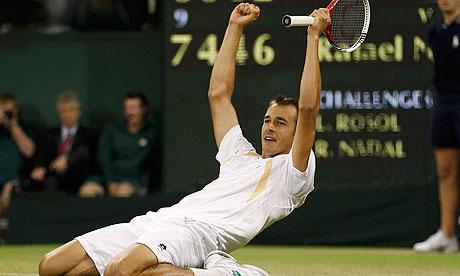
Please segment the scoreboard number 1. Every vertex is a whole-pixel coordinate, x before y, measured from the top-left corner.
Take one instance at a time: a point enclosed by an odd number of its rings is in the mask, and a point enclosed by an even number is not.
[[[275,50],[270,46],[265,43],[272,38],[270,34],[265,33],[258,36],[254,42],[252,49],[253,60],[259,65],[266,66],[272,63],[275,58]],[[208,34],[203,41],[196,53],[197,60],[206,61],[207,66],[212,66],[216,59],[218,52],[218,38],[217,34]],[[174,34],[170,36],[170,43],[179,45],[179,46],[171,61],[171,66],[179,66],[181,63],[193,39],[192,34]],[[244,33],[240,40],[236,57],[236,63],[241,66],[245,65],[249,57],[249,53],[247,50],[247,43]]]

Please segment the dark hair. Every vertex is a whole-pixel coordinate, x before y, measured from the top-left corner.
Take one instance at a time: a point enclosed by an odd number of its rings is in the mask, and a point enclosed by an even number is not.
[[[148,114],[150,113],[151,109],[150,110],[150,105],[147,98],[142,93],[135,91],[130,91],[125,94],[123,102],[124,102],[129,99],[136,99],[140,100],[141,104],[145,111],[144,115],[144,119],[146,119]]]
[[[150,106],[148,101],[146,97],[143,94],[136,91],[130,91],[125,94],[123,102],[124,101],[128,99],[139,99],[141,102],[142,106],[149,109]]]
[[[0,95],[0,102],[5,102],[10,101],[15,103],[16,105],[16,98],[13,94],[9,93],[5,93]]]
[[[289,97],[279,94],[275,96],[269,101],[268,109],[269,108],[275,104],[282,105],[291,105],[295,106],[295,107],[298,112],[298,100],[294,98]]]

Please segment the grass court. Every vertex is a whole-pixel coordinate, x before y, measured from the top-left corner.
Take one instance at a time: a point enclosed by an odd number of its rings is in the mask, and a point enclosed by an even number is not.
[[[248,246],[231,253],[241,263],[249,263],[260,267],[266,270],[273,276],[315,275],[364,275],[368,276],[377,275],[399,275],[403,276],[415,275],[419,276],[426,275],[460,275],[460,254],[452,254],[434,253],[424,254],[416,253],[409,249],[379,248],[316,247],[299,246]],[[38,263],[43,255],[58,245],[2,245],[0,249],[0,276],[27,276],[38,275]]]

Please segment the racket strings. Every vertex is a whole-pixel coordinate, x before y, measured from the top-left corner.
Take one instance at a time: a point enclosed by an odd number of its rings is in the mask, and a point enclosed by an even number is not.
[[[365,26],[366,14],[364,2],[361,0],[342,0],[338,1],[334,8],[331,29],[331,35],[334,44],[343,48],[347,48],[351,47],[361,39],[361,35]]]

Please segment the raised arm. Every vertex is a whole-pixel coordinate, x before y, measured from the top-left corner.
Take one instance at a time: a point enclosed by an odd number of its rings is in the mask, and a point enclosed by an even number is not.
[[[36,147],[35,143],[27,134],[22,128],[19,124],[16,118],[15,118],[9,127],[11,135],[16,143],[21,153],[27,158],[32,158],[35,152]]]
[[[321,34],[330,23],[330,17],[328,9],[320,9],[315,11],[310,15],[316,18],[314,22],[308,29],[307,34],[307,42],[305,62],[300,86],[299,105],[299,110],[297,123],[292,150],[293,163],[294,167],[303,172],[307,169],[309,155],[313,145],[315,137],[316,117],[319,110],[321,83],[320,66],[318,56],[318,41]]]
[[[236,112],[231,102],[231,97],[233,93],[234,86],[235,68],[236,55],[240,39],[243,33],[244,28],[253,23],[258,17],[260,13],[260,9],[255,5],[246,3],[242,3],[235,7],[231,14],[222,45],[217,56],[211,75],[208,96],[213,124],[213,129],[217,147],[219,147],[222,139],[229,130],[234,126],[238,124],[238,120]]]

